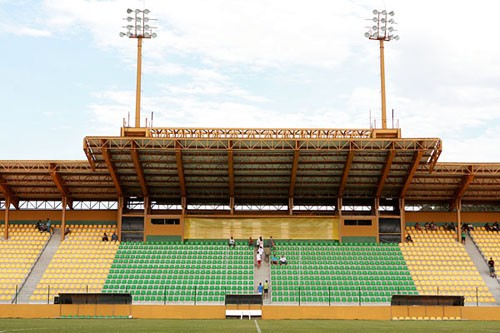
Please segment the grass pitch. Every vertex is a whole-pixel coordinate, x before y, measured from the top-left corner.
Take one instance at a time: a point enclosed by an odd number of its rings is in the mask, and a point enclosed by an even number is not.
[[[201,333],[206,332],[257,333],[304,332],[310,333],[323,332],[346,332],[350,333],[359,332],[382,332],[386,333],[395,332],[414,333],[449,332],[457,333],[464,332],[500,332],[500,321],[456,321],[452,322],[420,321],[359,321],[337,320],[242,320],[235,319],[225,320],[163,320],[141,319],[0,319],[0,333],[15,332],[88,332],[93,333],[104,332],[108,333],[123,332],[192,332]]]

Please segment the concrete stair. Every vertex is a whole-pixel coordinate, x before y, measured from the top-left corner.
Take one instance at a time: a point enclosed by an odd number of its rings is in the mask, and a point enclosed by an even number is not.
[[[30,274],[21,288],[18,293],[17,299],[18,300],[14,299],[14,303],[22,304],[26,304],[30,302],[31,296],[35,290],[43,275],[55,254],[61,242],[61,230],[58,228],[54,228],[54,231],[50,239],[37,261]],[[51,303],[54,300],[50,300]]]
[[[477,269],[496,301],[497,305],[500,305],[500,286],[498,278],[492,278],[489,273],[489,269],[486,261],[480,252],[478,247],[472,238],[468,234],[467,236],[465,248]]]

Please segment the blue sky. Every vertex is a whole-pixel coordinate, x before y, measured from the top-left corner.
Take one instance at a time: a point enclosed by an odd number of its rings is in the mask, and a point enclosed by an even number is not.
[[[135,102],[136,40],[117,36],[125,22],[127,8],[149,8],[157,28],[158,38],[144,41],[142,123],[154,113],[154,127],[292,127],[369,128],[371,116],[380,118],[380,97],[378,43],[363,37],[373,8],[394,10],[400,40],[386,43],[387,108],[393,110],[404,137],[438,137],[444,140],[444,150],[439,161],[460,162],[500,162],[500,60],[500,47],[497,41],[497,16],[500,11],[500,2],[494,0],[472,1],[289,1],[198,0],[168,1],[86,1],[80,0],[12,1],[0,0],[0,42],[2,46],[0,97],[2,104],[0,127],[1,138],[0,159],[84,159],[82,140],[87,135],[119,135],[123,119],[130,113],[133,122]]]

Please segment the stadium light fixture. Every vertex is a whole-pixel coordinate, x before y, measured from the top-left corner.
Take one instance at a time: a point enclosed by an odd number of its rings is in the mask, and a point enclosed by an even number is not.
[[[137,73],[136,96],[136,102],[135,125],[136,129],[140,127],[140,114],[141,92],[141,82],[142,60],[142,39],[144,38],[149,39],[157,37],[157,34],[152,31],[157,27],[150,26],[147,22],[154,20],[146,16],[151,12],[147,9],[142,10],[138,9],[127,9],[128,16],[124,19],[128,24],[122,27],[127,31],[118,33],[120,37],[136,38],[138,43],[137,56]]]
[[[386,104],[385,79],[384,43],[384,41],[399,40],[399,36],[395,34],[397,30],[392,26],[396,24],[394,19],[389,17],[394,16],[394,11],[387,12],[386,10],[379,11],[375,8],[372,12],[374,17],[368,20],[375,24],[366,28],[369,30],[364,34],[367,39],[379,41],[380,49],[380,61],[381,83],[381,96],[382,128],[387,129]]]

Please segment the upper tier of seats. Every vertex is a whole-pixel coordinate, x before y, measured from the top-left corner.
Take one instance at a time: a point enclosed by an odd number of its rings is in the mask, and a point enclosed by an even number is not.
[[[216,242],[205,242],[205,244],[155,243],[122,243],[117,253],[102,292],[131,292],[134,301],[145,302],[223,302],[225,293],[240,293],[245,294],[252,293],[253,287],[253,271],[252,250],[241,246],[229,249],[226,243]]]
[[[331,245],[312,243],[298,246],[293,244],[280,244],[276,248],[275,252],[278,256],[285,255],[288,262],[287,266],[271,265],[272,297],[272,302],[305,302],[330,302],[334,303],[369,302],[389,302],[392,294],[417,294],[416,290],[401,252],[397,246],[391,245],[359,244]]]
[[[420,295],[465,295],[465,303],[495,303],[495,300],[465,249],[463,245],[456,240],[456,233],[439,229],[435,231],[418,231],[407,227],[407,232],[412,236],[413,242],[406,242],[401,244],[401,248]]]
[[[9,239],[5,240],[0,237],[0,301],[7,302],[11,302],[16,293],[16,288],[20,288],[29,274],[38,257],[49,239],[49,232],[40,233],[33,225],[9,225]]]

